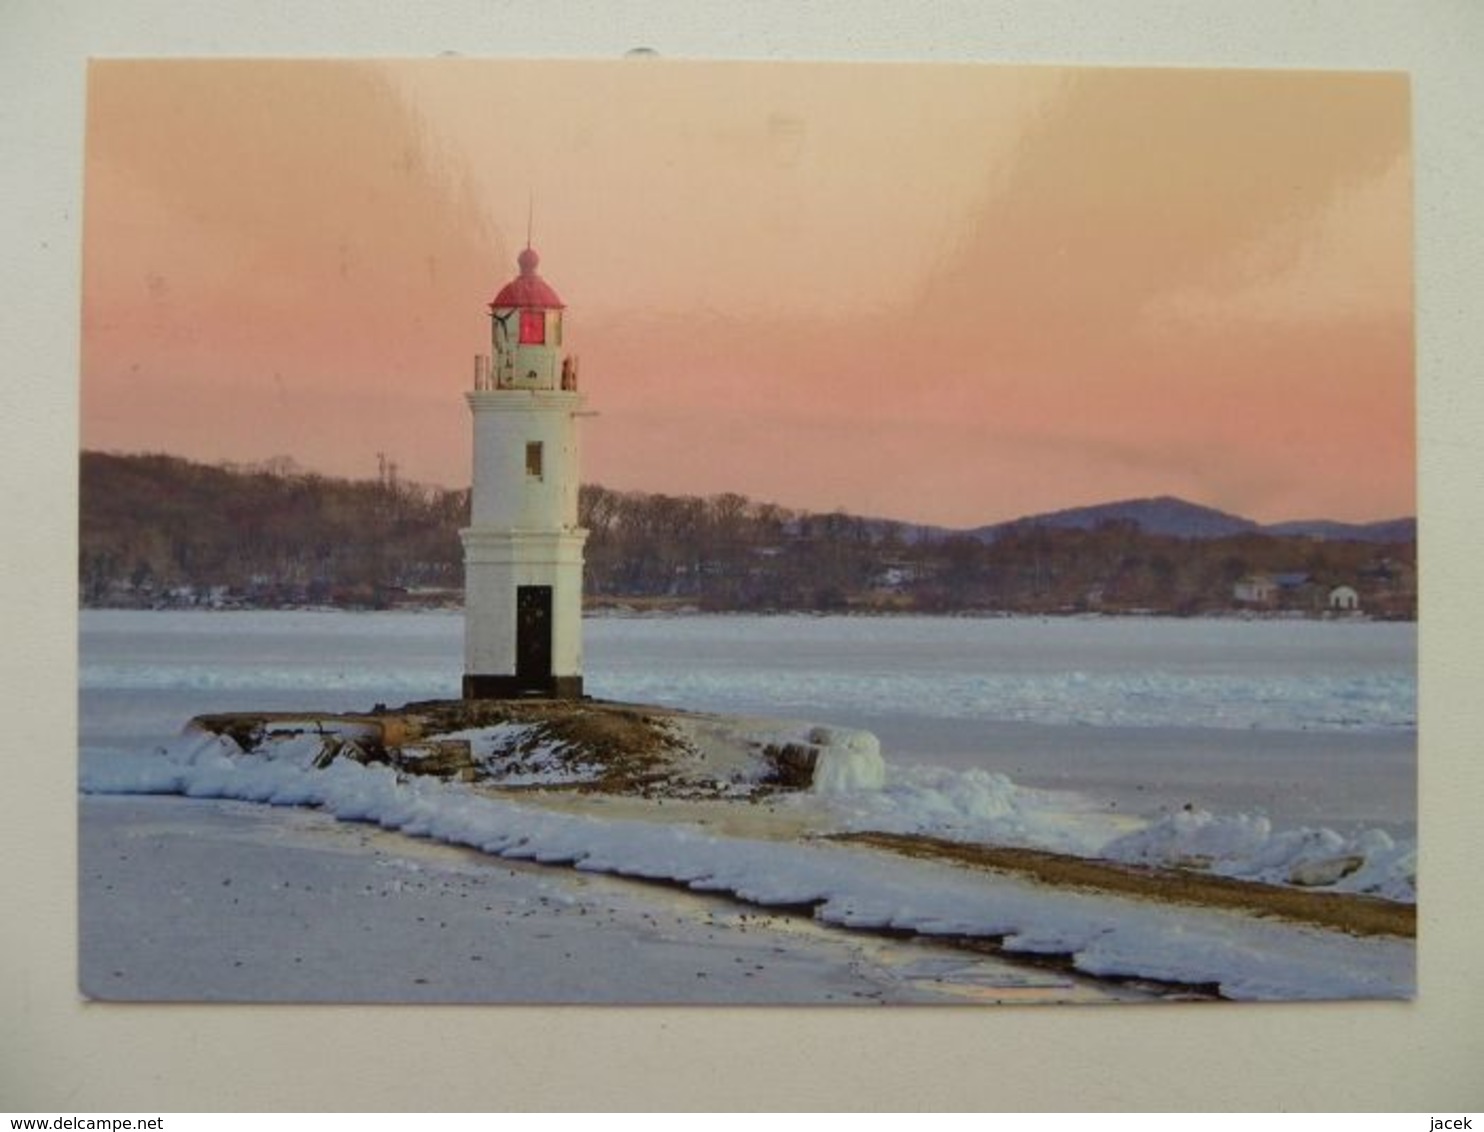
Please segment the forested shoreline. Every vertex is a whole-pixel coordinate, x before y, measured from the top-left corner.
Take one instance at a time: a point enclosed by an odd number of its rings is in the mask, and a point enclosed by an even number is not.
[[[584,484],[579,497],[579,520],[587,530],[585,589],[590,606],[683,607],[720,611],[1010,612],[1015,613],[1137,612],[1188,615],[1244,609],[1311,614],[1325,612],[1334,587],[1353,587],[1363,612],[1384,618],[1416,616],[1415,541],[1385,543],[1252,533],[1194,539],[1147,533],[1131,520],[1107,521],[1085,530],[1015,523],[988,537],[832,512],[802,512],[728,493],[705,497],[617,491]],[[171,456],[84,452],[80,463],[79,602],[90,607],[302,607],[383,608],[400,605],[458,605],[462,599],[462,552],[457,531],[468,522],[469,493],[402,482],[391,465],[376,480],[344,480],[305,471],[286,459],[253,466],[206,465]],[[1257,576],[1277,579],[1262,600],[1237,600],[1238,583]]]

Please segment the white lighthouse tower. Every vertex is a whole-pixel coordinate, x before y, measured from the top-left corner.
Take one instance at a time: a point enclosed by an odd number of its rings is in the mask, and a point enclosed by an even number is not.
[[[521,696],[581,697],[582,693],[581,613],[584,531],[578,527],[579,466],[576,417],[581,409],[575,358],[562,355],[564,302],[538,272],[539,256],[529,245],[518,256],[519,275],[500,290],[491,303],[493,355],[476,356],[474,390],[466,395],[473,417],[473,465],[471,525],[460,533],[464,548],[466,608],[464,698],[505,698]]]

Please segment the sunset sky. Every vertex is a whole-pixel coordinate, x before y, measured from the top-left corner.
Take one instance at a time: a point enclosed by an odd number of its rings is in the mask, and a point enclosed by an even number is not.
[[[109,61],[91,64],[85,186],[82,439],[84,447],[249,462],[285,455],[318,472],[371,478],[382,452],[411,480],[454,486],[468,483],[472,355],[489,350],[488,299],[514,274],[531,207],[543,274],[568,303],[566,336],[595,416],[583,422],[584,479],[614,488],[704,494],[730,490],[791,506],[966,526],[1115,499],[1168,493],[1263,520],[1390,518],[1415,511],[1410,116],[1406,78],[1396,74],[917,65],[618,62],[520,63],[444,59],[400,63]]]

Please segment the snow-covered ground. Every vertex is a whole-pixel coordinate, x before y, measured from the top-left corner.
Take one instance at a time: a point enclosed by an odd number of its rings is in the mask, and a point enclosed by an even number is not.
[[[82,988],[98,998],[157,1001],[623,1003],[916,1003],[1148,1001],[1147,993],[1061,972],[910,941],[837,931],[799,915],[769,913],[721,897],[677,892],[585,872],[506,860],[304,810],[181,798],[90,796],[80,831]]]
[[[1336,622],[695,617],[588,621],[588,687],[596,695],[700,709],[796,716],[870,728],[883,738],[888,772],[880,790],[849,790],[787,802],[836,827],[909,830],[1152,862],[1199,859],[1226,874],[1278,881],[1349,859],[1336,887],[1409,899],[1414,885],[1415,632],[1413,626]],[[395,782],[386,771],[349,765],[314,772],[295,759],[240,761],[207,742],[170,742],[184,718],[209,709],[343,709],[450,695],[458,680],[460,618],[443,614],[84,614],[81,658],[83,786],[93,793],[157,791],[302,805],[493,854],[577,863],[582,870],[664,879],[766,905],[815,903],[819,922],[1005,937],[1007,951],[1069,954],[1082,972],[1220,985],[1232,997],[1346,997],[1411,993],[1411,942],[1351,937],[1222,913],[1078,894],[832,845],[725,836],[686,824],[555,813],[478,795],[457,784]],[[98,980],[122,946],[116,932],[83,935],[90,991],[137,998],[140,987]],[[706,987],[701,1001],[816,1001],[815,996],[775,985]],[[689,1000],[642,978],[624,980],[624,1000]],[[558,965],[529,973],[536,997],[559,997]],[[83,872],[83,910],[106,906]],[[84,845],[101,811],[84,804]]]

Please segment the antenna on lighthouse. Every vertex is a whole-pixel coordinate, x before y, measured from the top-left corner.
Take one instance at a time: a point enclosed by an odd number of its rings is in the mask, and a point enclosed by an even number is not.
[[[533,219],[534,205],[534,192],[531,190],[528,197],[528,219],[526,247],[530,249],[532,240]]]

